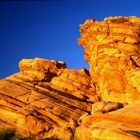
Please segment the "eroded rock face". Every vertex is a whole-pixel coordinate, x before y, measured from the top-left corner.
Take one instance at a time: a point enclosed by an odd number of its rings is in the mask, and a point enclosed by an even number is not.
[[[90,67],[90,72],[92,79],[96,86],[97,93],[103,100],[107,101],[111,101],[125,103],[131,103],[139,98],[140,92],[140,64],[140,18],[136,17],[110,17],[105,19],[102,21],[97,21],[92,19],[88,19],[84,24],[80,26],[81,36],[78,42],[80,45],[84,46],[85,50],[85,60],[89,63]]]
[[[122,109],[105,114],[101,114],[91,115],[87,117],[84,118],[82,124],[76,130],[75,137],[76,135],[76,140],[140,140],[140,126],[139,128],[140,120],[140,109],[138,108],[140,105],[140,100],[132,104],[127,106]]]
[[[93,85],[88,71],[84,68],[80,69],[82,70],[65,69],[61,69],[63,70],[59,71],[58,76],[53,78],[51,82],[52,84],[56,85],[56,88],[57,86],[60,91],[61,89],[67,91],[65,92],[70,92],[77,97],[83,100],[92,101],[90,102],[95,102],[99,101],[99,97],[97,95],[95,90],[95,86]]]
[[[33,59],[24,59],[19,62],[19,66],[20,72],[27,76],[30,81],[39,81],[44,80],[51,81],[52,78],[57,75],[57,72],[61,69],[62,69],[66,68],[66,64],[62,61],[49,60],[40,58],[37,58]]]
[[[6,128],[12,130],[13,135],[20,134],[27,138],[31,136],[31,140],[51,139],[66,140],[140,140],[140,93],[140,32],[140,18],[136,17],[109,17],[100,22],[90,19],[88,20],[80,27],[81,31],[81,36],[79,40],[79,44],[85,46],[85,59],[90,63],[90,74],[84,67],[80,70],[68,69],[65,63],[61,61],[48,60],[40,58],[30,59],[22,59],[19,64],[20,72],[0,80],[0,128]]]
[[[90,114],[91,110],[91,106],[94,101],[99,101],[98,97],[95,92],[95,88],[91,81],[88,70],[84,69],[79,70],[67,69],[64,62],[60,62],[54,61],[37,58],[35,59],[25,59],[21,60],[19,64],[20,72],[10,76],[0,81],[0,117],[2,120],[3,124],[6,123],[5,127],[9,128],[7,124],[9,125],[20,134],[25,135],[25,137],[32,135],[34,139],[45,138],[65,140],[72,140],[74,136],[74,132],[78,124],[77,122],[80,117],[86,114]]]
[[[71,94],[83,100],[87,100],[92,102],[96,102],[99,101],[99,98],[95,92],[95,87],[92,82],[88,71],[84,68],[83,68],[80,70],[68,69],[66,68],[66,64],[62,61],[49,60],[40,58],[37,58],[33,59],[24,59],[19,62],[20,75],[23,79],[23,77],[27,80],[25,81],[36,82],[48,82],[54,86],[55,86],[55,88],[62,91],[69,92],[69,94]]]

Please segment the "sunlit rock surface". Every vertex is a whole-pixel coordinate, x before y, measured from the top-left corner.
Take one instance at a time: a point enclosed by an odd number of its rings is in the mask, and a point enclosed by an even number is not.
[[[4,79],[0,80],[0,117],[2,122],[7,124],[11,126],[18,131],[16,132],[26,136],[33,135],[35,139],[44,138],[55,138],[65,140],[73,139],[74,135],[75,129],[78,125],[77,120],[82,116],[86,114],[90,114],[91,110],[91,106],[94,101],[99,101],[98,97],[95,92],[95,87],[91,83],[90,77],[88,71],[85,69],[77,70],[67,69],[64,62],[60,62],[38,58],[34,59],[25,59],[21,60],[19,64],[20,72],[10,76]]]
[[[19,62],[19,72],[10,76],[0,80],[0,135],[8,130],[11,130],[8,134],[12,135],[12,139],[19,134],[26,138],[33,140],[41,140],[45,139],[58,140],[140,140],[140,61],[140,18],[136,17],[109,17],[100,22],[89,18],[84,24],[80,26],[81,36],[77,42],[85,48],[85,58],[88,62],[90,66],[90,72],[84,68],[79,69],[81,70],[68,69],[63,61],[48,60],[40,58],[30,59],[24,59]]]
[[[91,115],[87,117],[83,118],[83,121],[80,126],[76,130],[75,136],[77,139],[75,140],[140,140],[140,100],[132,104],[127,106],[122,109],[105,114],[101,114]]]
[[[96,90],[98,95],[104,100],[109,101],[132,103],[139,98],[140,92],[140,58],[140,18],[136,17],[110,17],[105,19],[102,21],[97,21],[92,19],[88,19],[85,23],[80,26],[81,36],[78,42],[80,45],[84,46],[85,50],[85,60],[89,63],[90,67],[90,72],[92,79],[96,86]]]
[[[53,78],[51,82],[53,84],[59,89],[62,90],[66,90],[64,91],[69,92],[73,95],[81,99],[93,102],[95,102],[99,101],[99,97],[97,95],[95,91],[95,87],[92,83],[89,73],[85,68],[80,69],[82,70],[65,69],[60,70],[60,73],[59,71],[58,76]]]
[[[36,58],[34,59],[24,59],[19,62],[19,67],[20,71],[24,76],[29,77],[26,79],[29,79],[31,81],[40,81],[42,80],[51,81],[51,79],[55,76],[57,76],[57,72],[61,69],[62,69],[66,68],[66,64],[62,61],[58,61],[58,62],[54,60],[48,60],[40,58]]]

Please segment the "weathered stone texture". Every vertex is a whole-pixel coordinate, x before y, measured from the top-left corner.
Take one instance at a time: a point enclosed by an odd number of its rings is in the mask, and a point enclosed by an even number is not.
[[[140,110],[139,108],[140,104],[140,100],[134,103],[135,104],[129,105],[127,106],[122,109],[105,114],[98,114],[89,116],[84,118],[82,124],[76,129],[76,133],[75,135],[77,139],[75,140],[140,140]]]
[[[10,76],[0,81],[0,117],[3,123],[5,123],[16,129],[17,133],[27,136],[33,135],[34,139],[45,138],[55,138],[63,140],[68,140],[73,139],[74,132],[77,125],[78,125],[77,120],[83,115],[91,112],[91,106],[94,101],[98,101],[98,98],[95,92],[95,87],[91,83],[90,77],[88,71],[85,69],[77,70],[67,69],[64,62],[60,62],[49,60],[42,59],[36,58],[38,59],[25,59],[21,60],[19,64],[20,72]]]
[[[90,67],[90,72],[92,79],[92,81],[96,84],[97,90],[98,95],[104,100],[108,101],[112,101],[124,103],[124,102],[131,103],[139,98],[140,92],[139,86],[140,70],[140,18],[136,17],[111,17],[109,18],[105,18],[104,21],[99,21],[88,19],[85,23],[80,26],[81,36],[78,42],[80,45],[84,46],[85,50],[85,60],[89,63]]]
[[[89,73],[86,69],[82,68],[81,70],[64,69],[62,69],[58,75],[58,77],[54,77],[51,82],[53,84],[59,89],[66,90],[64,91],[71,92],[73,96],[74,95],[81,99],[93,102],[95,102],[99,101],[99,97],[97,95],[95,91],[95,86],[92,84],[91,79]]]
[[[36,58],[34,59],[24,59],[19,62],[19,68],[21,72],[22,73],[27,76],[30,81],[39,81],[44,80],[51,81],[52,78],[57,75],[57,72],[61,69],[62,69],[66,68],[66,64],[62,61],[49,60],[40,58]]]
[[[0,80],[0,129],[3,128],[12,129],[14,133],[23,135],[25,137],[31,137],[32,140],[41,140],[45,139],[58,140],[140,140],[140,61],[140,18],[136,17],[109,17],[100,22],[89,18],[84,24],[80,26],[81,36],[78,42],[85,48],[85,58],[88,62],[90,66],[90,72],[84,68],[77,70],[66,68],[66,64],[62,61],[49,60],[40,58],[30,59],[24,59],[19,62],[19,66],[20,72]]]

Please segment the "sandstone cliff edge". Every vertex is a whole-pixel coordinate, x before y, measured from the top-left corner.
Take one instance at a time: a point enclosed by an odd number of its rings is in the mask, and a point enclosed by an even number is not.
[[[18,139],[24,139],[20,137],[17,138],[16,135],[20,135],[28,139],[35,140],[51,139],[52,140],[140,140],[140,61],[140,18],[135,16],[129,17],[118,16],[116,17],[112,17],[106,18],[102,21],[97,21],[89,18],[84,24],[80,25],[80,29],[81,35],[77,43],[85,48],[84,56],[86,61],[89,63],[90,67],[89,71],[84,68],[80,70],[68,69],[63,61],[48,60],[42,58],[28,59],[24,59],[19,62],[19,67],[20,71],[17,73],[0,80],[0,131],[10,130],[10,136],[4,136],[0,134],[0,140],[9,139],[9,140]]]

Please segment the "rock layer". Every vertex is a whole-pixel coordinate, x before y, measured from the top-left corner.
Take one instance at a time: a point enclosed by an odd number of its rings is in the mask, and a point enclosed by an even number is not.
[[[136,17],[111,17],[109,18],[105,18],[104,21],[99,21],[88,19],[84,24],[80,26],[81,36],[78,42],[80,45],[84,46],[85,50],[85,58],[88,62],[90,66],[90,72],[92,79],[96,86],[97,93],[103,100],[108,101],[132,103],[139,98],[140,92],[140,54],[140,18]]]
[[[19,64],[20,72],[0,80],[0,129],[5,128],[10,130],[10,134],[15,135],[20,134],[32,140],[54,139],[61,140],[136,140],[140,140],[140,93],[140,18],[136,17],[111,17],[99,22],[91,19],[88,19],[84,24],[80,26],[81,36],[79,40],[79,44],[85,46],[85,59],[90,63],[90,72],[84,68],[80,70],[68,69],[63,61],[56,61],[39,58],[31,59],[22,59]]]
[[[53,78],[51,82],[53,84],[60,90],[64,90],[68,92],[69,92],[73,93],[71,94],[81,99],[87,100],[88,101],[95,102],[99,101],[99,97],[97,95],[95,91],[95,86],[92,84],[90,76],[88,71],[84,68],[80,69],[82,70],[65,69],[62,69],[58,75],[58,76]]]
[[[89,116],[84,118],[82,123],[81,126],[76,129],[76,133],[75,135],[77,139],[75,140],[140,140],[140,108],[139,110],[140,104],[140,100],[134,103],[135,104],[129,105],[127,106],[122,109],[105,114],[98,114]]]
[[[23,74],[27,76],[30,81],[40,81],[44,80],[47,81],[51,81],[52,78],[57,75],[57,72],[61,69],[62,69],[66,68],[66,64],[62,61],[58,61],[58,62],[53,60],[49,60],[40,58],[36,58],[34,59],[24,59],[19,62],[19,68],[22,73]]]
[[[30,135],[34,136],[34,139],[45,138],[55,138],[64,140],[68,140],[73,139],[73,134],[78,123],[78,119],[82,116],[86,114],[90,114],[91,110],[91,104],[96,100],[98,101],[94,86],[90,82],[90,77],[88,71],[84,69],[79,70],[71,70],[66,69],[66,65],[62,62],[52,61],[36,58],[38,59],[25,59],[19,62],[20,72],[4,79],[0,81],[0,117],[2,120],[2,122],[8,124],[18,131],[17,132],[23,135],[30,136]]]

